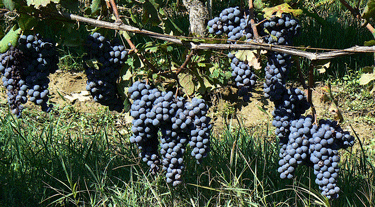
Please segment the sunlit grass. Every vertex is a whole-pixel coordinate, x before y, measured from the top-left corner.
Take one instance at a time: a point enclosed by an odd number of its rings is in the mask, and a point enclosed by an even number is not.
[[[373,204],[375,195],[373,168],[360,151],[356,152],[347,151],[343,157],[339,182],[342,192],[338,200],[330,201],[321,196],[312,170],[304,166],[298,167],[294,180],[280,180],[278,173],[278,146],[275,139],[268,137],[274,133],[268,131],[266,125],[249,128],[235,128],[228,124],[219,139],[212,137],[212,149],[209,156],[199,166],[187,151],[185,158],[184,184],[175,188],[166,184],[162,173],[156,176],[149,175],[147,166],[138,159],[136,147],[129,144],[128,137],[121,135],[113,122],[120,117],[113,113],[91,114],[79,113],[79,117],[74,110],[64,108],[49,114],[38,112],[39,116],[34,116],[32,111],[25,113],[23,119],[16,119],[9,114],[0,119],[0,181],[1,185],[0,202],[3,206],[129,206],[300,206],[360,206]]]

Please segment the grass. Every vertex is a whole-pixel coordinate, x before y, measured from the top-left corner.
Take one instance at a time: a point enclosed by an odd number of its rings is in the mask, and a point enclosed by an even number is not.
[[[314,175],[311,169],[304,166],[298,167],[294,180],[280,180],[278,173],[278,146],[266,124],[250,128],[235,128],[228,124],[218,139],[212,136],[212,149],[209,156],[199,166],[187,152],[184,157],[186,168],[183,185],[173,188],[165,183],[163,174],[151,176],[146,165],[139,160],[135,146],[129,144],[128,135],[118,132],[129,125],[120,127],[113,124],[122,117],[104,110],[94,114],[80,113],[70,107],[61,108],[48,114],[26,109],[23,119],[15,119],[3,106],[1,110],[0,127],[0,206],[179,206],[369,206],[374,204],[375,186],[373,166],[366,160],[361,151],[352,152],[348,151],[343,152],[339,185],[343,189],[339,199],[330,202],[320,195],[318,188],[314,183]]]

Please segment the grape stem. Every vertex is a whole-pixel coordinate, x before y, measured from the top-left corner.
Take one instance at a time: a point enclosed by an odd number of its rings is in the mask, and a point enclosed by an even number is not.
[[[295,65],[296,65],[299,76],[299,80],[301,83],[304,89],[307,89],[307,86],[305,82],[305,79],[300,66],[300,62],[298,57],[295,57],[294,59],[296,63]]]
[[[185,68],[186,68],[186,67],[188,63],[191,59],[194,52],[194,50],[191,50],[189,54],[186,58],[184,62],[179,68],[176,72],[176,76],[177,75]]]
[[[119,15],[117,7],[114,1],[115,0],[109,0],[110,5],[109,6],[107,0],[106,3],[107,1],[107,6],[112,8],[114,14],[116,18],[116,23],[123,24],[122,20],[119,18]]]
[[[140,53],[139,52],[135,45],[134,45],[130,39],[126,39],[127,42],[131,48],[134,53],[136,53],[139,58],[145,63],[146,63],[147,66],[155,73],[157,73],[158,72],[152,64]]]
[[[310,60],[323,60],[332,59],[341,56],[350,55],[358,53],[375,53],[375,47],[371,46],[356,46],[344,49],[334,50],[330,49],[329,48],[330,52],[323,52],[319,53],[315,52],[310,52],[304,51],[308,48],[298,49],[294,49],[298,47],[277,46],[277,45],[270,46],[269,44],[259,43],[253,43],[249,42],[237,41],[237,43],[245,43],[243,44],[222,44],[200,43],[196,43],[192,41],[183,41],[189,39],[200,39],[212,41],[213,40],[227,41],[227,39],[217,39],[211,38],[193,37],[175,36],[164,34],[160,34],[155,32],[149,31],[124,24],[120,25],[113,23],[108,22],[84,17],[77,15],[66,13],[58,13],[59,17],[63,16],[66,19],[78,22],[81,22],[93,25],[98,27],[116,30],[126,31],[145,35],[149,37],[166,41],[185,46],[191,49],[198,50],[247,50],[251,49],[260,50],[268,50],[297,56],[306,58]],[[327,50],[329,49],[315,48],[309,48],[308,49],[323,50]],[[48,13],[51,16],[56,14]]]
[[[344,120],[344,119],[340,110],[339,107],[337,100],[335,100],[333,94],[332,95],[332,90],[330,82],[328,82],[329,94],[329,96],[332,102],[335,106],[337,110],[337,114],[340,122],[343,122]]]
[[[249,0],[249,4],[250,16],[250,21],[254,36],[256,40],[259,40],[260,39],[259,34],[257,30],[255,21],[254,20],[254,11],[253,0]]]
[[[315,107],[312,101],[312,89],[314,86],[314,80],[313,73],[316,61],[311,61],[309,68],[309,74],[308,87],[308,91],[307,98],[309,103],[310,103],[312,111],[312,115],[316,123],[316,112]]]
[[[351,12],[353,16],[359,20],[361,20],[362,19],[360,14],[359,11],[359,6],[360,0],[358,3],[358,8],[355,9],[351,6],[344,0],[340,0],[341,3]],[[365,25],[368,30],[374,35],[374,33],[375,31],[373,26],[369,23],[368,23]]]

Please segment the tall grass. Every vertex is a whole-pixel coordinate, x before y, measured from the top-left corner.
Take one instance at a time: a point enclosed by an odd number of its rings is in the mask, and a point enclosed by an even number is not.
[[[162,173],[155,176],[151,176],[146,165],[139,160],[135,146],[129,144],[127,135],[119,134],[119,127],[114,124],[120,117],[103,110],[95,114],[82,114],[68,107],[49,114],[35,114],[31,111],[25,111],[23,119],[15,119],[11,114],[4,114],[0,120],[0,206],[7,206],[164,206],[369,206],[374,205],[375,186],[372,166],[360,152],[343,152],[339,182],[342,192],[338,200],[328,201],[320,195],[312,170],[304,166],[297,168],[295,180],[281,180],[277,171],[278,165],[278,146],[266,124],[250,128],[235,128],[228,124],[219,139],[212,136],[212,148],[209,156],[199,166],[187,152],[185,156],[185,163],[184,184],[175,188],[166,184]]]

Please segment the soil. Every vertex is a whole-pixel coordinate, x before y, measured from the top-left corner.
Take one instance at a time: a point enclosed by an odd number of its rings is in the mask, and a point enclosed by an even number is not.
[[[235,90],[228,87],[224,88],[219,92],[213,96],[211,101],[213,105],[210,110],[210,117],[214,117],[212,122],[214,125],[213,129],[214,134],[219,135],[223,132],[225,125],[230,124],[235,127],[239,125],[246,128],[263,125],[271,126],[270,132],[273,132],[272,121],[272,117],[273,103],[264,98],[261,85],[258,85],[253,93],[249,103],[245,103],[237,98]],[[100,109],[104,109],[104,107],[93,101],[92,97],[86,92],[86,75],[82,72],[63,72],[58,70],[55,74],[50,75],[50,102],[54,104],[56,108],[62,108],[67,106],[71,106],[83,113],[94,113]],[[343,129],[352,132],[351,125],[357,134],[365,143],[369,141],[373,138],[375,133],[372,123],[367,123],[358,119],[359,115],[355,115],[349,111],[345,111],[341,109],[342,114],[346,121],[342,126]],[[324,102],[324,92],[323,87],[317,86],[312,93],[312,98],[318,118],[335,118],[334,108],[332,103]],[[131,124],[131,118],[128,113],[120,115],[119,122],[123,125]],[[2,106],[6,101],[6,92],[3,87],[0,93],[0,99]],[[29,102],[24,107],[31,108],[40,108]],[[311,109],[308,113],[311,114]]]

